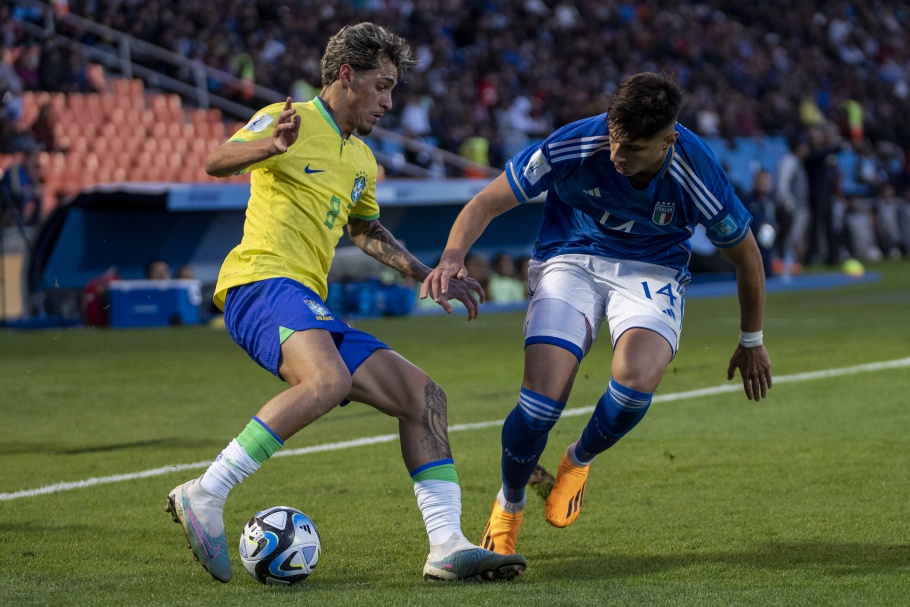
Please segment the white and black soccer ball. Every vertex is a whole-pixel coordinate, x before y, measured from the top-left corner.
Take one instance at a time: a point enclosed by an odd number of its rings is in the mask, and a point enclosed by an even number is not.
[[[278,506],[261,511],[248,521],[244,528],[240,539],[239,552],[244,566],[257,581],[266,584],[290,585],[306,580],[316,567],[322,552],[320,538],[316,526],[308,516],[299,510],[290,507]]]

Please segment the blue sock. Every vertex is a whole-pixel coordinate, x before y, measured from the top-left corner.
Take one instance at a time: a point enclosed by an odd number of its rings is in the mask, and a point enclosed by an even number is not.
[[[598,454],[608,449],[639,423],[649,408],[654,393],[640,392],[626,387],[611,379],[608,389],[598,402],[593,413],[576,446],[575,453],[577,460],[587,463]]]
[[[507,501],[516,503],[524,500],[525,488],[547,443],[549,431],[559,418],[565,404],[522,387],[519,402],[506,419],[502,431],[502,468],[503,492]]]

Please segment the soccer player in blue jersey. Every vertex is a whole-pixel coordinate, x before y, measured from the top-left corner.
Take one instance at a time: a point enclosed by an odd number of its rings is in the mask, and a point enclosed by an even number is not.
[[[291,436],[337,406],[354,399],[398,419],[402,453],[429,536],[430,550],[423,571],[425,579],[452,580],[512,579],[526,569],[522,555],[505,556],[476,546],[465,538],[460,528],[461,494],[447,435],[446,398],[441,388],[425,372],[370,335],[344,324],[325,304],[328,271],[345,224],[352,241],[370,256],[419,281],[430,272],[380,224],[375,192],[378,169],[373,153],[353,132],[366,136],[392,105],[391,93],[401,76],[416,63],[405,40],[371,22],[342,28],[330,39],[322,60],[323,84],[319,97],[305,103],[282,102],[262,109],[229,140],[210,152],[205,169],[219,178],[251,171],[251,191],[241,243],[228,254],[219,274],[214,300],[224,311],[225,324],[232,338],[260,365],[290,385],[265,404],[200,477],[175,487],[168,496],[167,509],[182,527],[196,558],[215,579],[226,583],[232,576],[222,514],[229,490],[261,467]],[[474,279],[456,280],[439,302],[451,312],[448,297],[462,302],[475,317],[481,288]]]
[[[769,356],[762,342],[764,279],[761,256],[750,230],[751,219],[714,156],[697,136],[676,122],[685,95],[669,77],[640,72],[619,85],[607,113],[571,123],[510,159],[505,171],[466,205],[454,223],[441,261],[423,283],[420,296],[445,299],[453,279],[467,278],[463,257],[493,218],[546,192],[542,223],[529,266],[530,303],[525,323],[525,369],[518,402],[505,421],[502,432],[502,484],[480,544],[503,554],[514,553],[526,503],[525,489],[568,398],[581,361],[592,345],[604,318],[608,323],[613,344],[612,377],[581,436],[566,449],[546,505],[546,520],[556,527],[567,527],[581,512],[589,469],[596,456],[611,447],[642,419],[669,363],[677,352],[683,318],[685,285],[689,280],[690,237],[696,224],[704,224],[710,239],[736,267],[740,310],[740,337],[726,372],[729,380],[739,368],[748,399],[763,399],[772,382]]]

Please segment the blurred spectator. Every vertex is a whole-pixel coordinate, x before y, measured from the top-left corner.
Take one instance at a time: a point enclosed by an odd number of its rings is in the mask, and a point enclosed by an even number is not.
[[[904,254],[910,256],[910,185],[898,193],[898,217],[900,229],[901,246]]]
[[[59,151],[56,140],[55,129],[57,123],[57,119],[55,111],[53,107],[49,102],[45,102],[40,107],[37,115],[30,128],[30,134],[43,151],[52,152]]]
[[[62,38],[56,37],[48,40],[42,48],[38,71],[40,89],[47,91],[58,91],[67,92],[75,90],[75,77],[72,72],[69,60],[64,50],[65,42]]]
[[[120,279],[116,267],[111,267],[102,274],[90,280],[83,291],[82,302],[83,321],[90,326],[107,326],[109,322],[109,286],[112,281]]]
[[[414,140],[426,143],[425,139],[433,133],[430,122],[430,111],[433,105],[431,97],[413,90],[409,90],[403,94],[404,100],[398,123],[398,130],[404,135]],[[409,163],[428,168],[432,165],[433,159],[427,151],[405,148],[404,153],[406,159]]]
[[[477,135],[464,138],[464,139],[458,151],[460,156],[480,166],[490,166],[490,140],[481,133]],[[488,175],[482,168],[468,167],[463,170],[463,176],[469,178],[481,178]]]
[[[33,152],[18,152],[13,155],[12,161],[3,172],[0,181],[0,219],[0,228],[9,225],[16,225],[21,228],[27,225],[36,225],[40,218],[41,199],[43,193],[39,176],[37,154]]]
[[[892,259],[899,259],[902,255],[907,253],[907,234],[902,234],[901,215],[906,214],[909,202],[897,196],[894,186],[887,183],[882,189],[881,194],[874,199],[874,214],[876,235],[882,252]]]
[[[852,143],[859,144],[864,141],[863,116],[863,109],[861,104],[852,99],[846,99],[843,104],[845,123],[844,130]]]
[[[516,275],[523,285],[525,299],[529,297],[528,290],[528,285],[530,257],[526,255],[516,260]]]
[[[487,256],[481,253],[475,252],[470,252],[466,255],[464,264],[469,276],[477,281],[486,293],[489,286],[491,269],[489,260]]]
[[[882,252],[878,246],[872,213],[868,199],[863,199],[855,195],[848,195],[846,199],[846,206],[844,220],[844,238],[846,247],[850,257],[864,261],[878,261],[882,259]],[[838,260],[845,256],[840,253]]]
[[[152,259],[147,262],[144,277],[148,280],[167,280],[171,278],[170,266],[164,259]]]
[[[182,265],[174,272],[174,278],[179,279],[195,279],[195,272],[191,265]]]
[[[490,301],[496,303],[512,303],[525,301],[527,292],[527,283],[520,280],[517,275],[515,260],[508,252],[499,252],[491,259],[491,271],[488,285],[487,296]]]
[[[504,152],[509,158],[521,151],[534,139],[542,139],[552,130],[552,126],[542,114],[541,100],[536,98],[532,99],[519,94],[505,111],[503,118],[501,129],[506,137],[505,148]]]
[[[836,154],[842,149],[840,140],[835,131],[827,125],[809,127],[807,134],[807,151],[804,162],[809,188],[810,224],[808,234],[808,247],[806,255],[806,263],[822,262],[831,265],[837,264],[837,235],[833,214],[835,191],[839,170]]]
[[[28,45],[21,48],[14,64],[16,73],[22,82],[24,88],[28,90],[33,90],[37,88],[39,83],[38,68],[40,61],[40,47],[36,45]]]
[[[0,153],[25,152],[38,151],[39,146],[28,132],[22,122],[24,114],[24,90],[23,83],[13,66],[17,52],[12,49],[5,48],[0,50]]]
[[[743,197],[743,202],[753,217],[751,228],[759,247],[766,276],[772,276],[772,263],[778,256],[775,249],[779,230],[776,214],[776,206],[773,194],[773,185],[771,173],[764,168],[754,174],[752,186],[748,194]]]
[[[876,194],[888,179],[888,172],[870,142],[867,140],[854,143],[854,149],[857,155],[855,175],[851,176],[860,187],[860,193],[865,196]]]
[[[24,87],[23,82],[17,73],[14,64],[18,51],[10,48],[3,48],[0,52],[0,98],[2,102],[3,112],[14,125],[21,119],[23,110],[23,96]]]
[[[803,161],[809,151],[806,144],[791,137],[788,141],[788,151],[779,159],[775,173],[775,196],[777,204],[780,233],[779,240],[783,262],[782,271],[786,276],[792,271],[794,264],[802,261],[806,252],[805,239],[810,217],[808,187],[808,180]]]
[[[433,103],[432,99],[428,96],[414,91],[407,91],[403,96],[401,115],[399,119],[399,126],[403,133],[409,136],[419,137],[431,134],[430,113]]]

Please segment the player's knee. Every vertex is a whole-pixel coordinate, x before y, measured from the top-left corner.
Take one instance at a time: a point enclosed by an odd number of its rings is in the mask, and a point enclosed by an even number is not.
[[[656,391],[661,381],[665,369],[655,366],[636,366],[617,364],[614,362],[612,373],[613,379],[623,386],[639,392],[652,393]]]
[[[614,378],[621,384],[626,387],[639,392],[647,393],[651,393],[655,392],[660,382],[661,377],[655,378],[646,374],[641,375],[614,375]]]
[[[344,370],[332,372],[308,372],[297,373],[292,371],[286,379],[289,384],[300,392],[303,397],[313,401],[313,394],[318,401],[327,403],[330,407],[343,401],[350,393],[352,389],[352,376]]]
[[[447,398],[441,386],[428,377],[425,384],[418,390],[414,390],[407,396],[405,405],[397,416],[401,421],[419,423],[445,427],[447,423]]]

